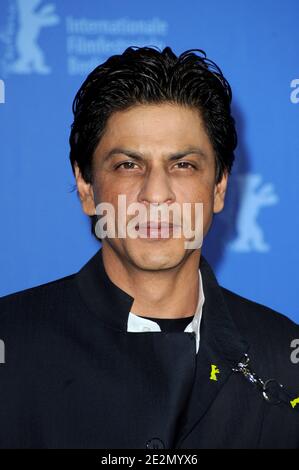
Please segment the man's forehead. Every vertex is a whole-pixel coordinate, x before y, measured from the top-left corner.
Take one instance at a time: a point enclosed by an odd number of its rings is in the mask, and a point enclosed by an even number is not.
[[[126,149],[149,157],[151,153],[168,155],[180,152],[184,152],[189,148],[195,148],[199,149],[198,153],[205,155],[212,152],[212,147],[209,138],[204,129],[199,116],[194,115],[193,109],[189,115],[190,108],[183,108],[178,106],[178,112],[174,106],[165,108],[149,106],[150,107],[135,107],[126,111],[117,112],[112,115],[107,122],[105,130],[96,149],[101,153],[116,152],[115,149]]]

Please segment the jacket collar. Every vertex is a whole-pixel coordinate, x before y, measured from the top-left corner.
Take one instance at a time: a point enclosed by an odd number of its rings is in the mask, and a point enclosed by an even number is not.
[[[240,359],[240,355],[248,350],[249,345],[240,333],[232,317],[224,298],[223,291],[216,278],[207,260],[201,254],[200,267],[202,273],[203,283],[203,287],[205,294],[205,302],[203,308],[203,334],[205,340],[213,351],[229,364],[234,363]]]
[[[89,310],[99,317],[106,325],[119,331],[126,332],[128,319],[134,298],[114,284],[110,279],[105,271],[101,248],[96,253],[82,268],[76,275],[77,284],[82,297]],[[246,350],[246,343],[240,335],[227,307],[222,291],[209,264],[203,255],[201,254],[199,266],[202,277],[203,289],[205,296],[205,301],[203,307],[203,327],[205,331],[205,338],[208,339],[211,348],[229,362],[234,362],[240,358],[240,351]]]
[[[127,331],[127,326],[128,317],[134,298],[113,283],[108,276],[105,270],[102,254],[102,249],[99,249],[95,254],[82,268],[76,275],[77,284],[81,295],[89,310],[95,314],[108,326],[120,331]]]

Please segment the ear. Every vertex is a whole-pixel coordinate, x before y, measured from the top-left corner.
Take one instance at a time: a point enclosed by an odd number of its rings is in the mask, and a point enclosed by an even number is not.
[[[224,206],[225,195],[227,187],[228,179],[228,172],[224,170],[223,175],[221,181],[215,185],[214,194],[214,203],[213,212],[216,213],[221,212]]]
[[[96,213],[95,205],[94,200],[94,196],[92,184],[85,181],[79,168],[77,162],[75,162],[74,167],[75,175],[77,186],[78,193],[79,195],[84,213],[90,216],[95,215]]]

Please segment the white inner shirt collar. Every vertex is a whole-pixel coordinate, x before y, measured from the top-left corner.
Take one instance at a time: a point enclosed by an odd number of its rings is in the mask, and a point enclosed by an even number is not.
[[[199,268],[199,296],[196,310],[194,316],[192,320],[187,326],[184,330],[184,332],[195,333],[196,341],[196,354],[199,350],[200,336],[200,326],[202,315],[202,308],[205,300],[203,288],[202,279],[201,273]],[[161,331],[160,327],[158,323],[154,321],[137,315],[130,311],[129,313],[127,327],[127,332],[143,333],[146,332],[157,332]]]

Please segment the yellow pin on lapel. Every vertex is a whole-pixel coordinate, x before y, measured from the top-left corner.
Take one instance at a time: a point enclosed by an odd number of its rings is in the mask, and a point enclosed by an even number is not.
[[[291,406],[292,406],[294,409],[296,405],[299,405],[299,397],[295,398],[295,399],[290,401]]]
[[[211,369],[210,380],[212,380],[217,381],[218,379],[216,374],[219,374],[220,372],[217,366],[212,364],[211,365]]]

